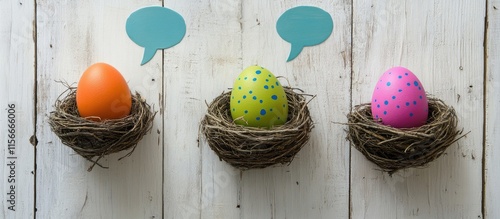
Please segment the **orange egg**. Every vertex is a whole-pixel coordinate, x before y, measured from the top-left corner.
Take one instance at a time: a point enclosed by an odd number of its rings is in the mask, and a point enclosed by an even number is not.
[[[97,63],[92,65],[85,71],[81,77],[76,90],[76,102],[78,111],[81,117],[85,117],[92,120],[98,121],[123,118],[130,114],[132,102],[131,94],[127,84],[120,72],[110,65],[105,63]]]

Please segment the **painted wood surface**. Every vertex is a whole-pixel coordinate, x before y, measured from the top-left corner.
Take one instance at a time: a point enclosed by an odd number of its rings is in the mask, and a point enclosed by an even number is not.
[[[257,170],[243,171],[241,177],[241,204],[242,218],[347,218],[349,214],[349,144],[345,140],[344,127],[332,123],[332,121],[346,122],[345,113],[349,112],[350,91],[350,60],[351,6],[349,2],[311,1],[262,1],[243,1],[242,14],[243,36],[242,56],[244,66],[255,64],[265,66],[277,75],[288,78],[281,83],[303,89],[306,94],[318,95],[308,104],[315,127],[311,134],[311,140],[297,155],[292,163],[288,166]],[[299,56],[289,63],[285,62],[289,54],[291,45],[280,38],[276,31],[276,20],[288,9],[300,5],[313,5],[321,8],[330,13],[335,22],[333,34],[322,45],[315,47],[306,47]]]
[[[499,146],[500,136],[500,117],[499,113],[500,103],[500,41],[498,40],[500,36],[500,1],[496,0],[488,0],[487,12],[488,16],[487,20],[488,24],[487,39],[487,59],[485,89],[486,100],[485,139],[485,188],[485,218],[500,218],[500,168],[500,150]]]
[[[0,198],[2,205],[0,212],[0,218],[32,218],[34,214],[34,173],[35,163],[34,156],[35,150],[29,139],[35,132],[34,128],[35,110],[34,106],[35,56],[35,48],[34,1],[19,2],[15,1],[0,1],[0,106],[0,140],[1,144],[0,157],[0,179]]]
[[[15,102],[18,130],[16,212],[7,210],[8,151],[5,146],[0,151],[0,172],[4,179],[0,182],[2,205],[0,218],[493,218],[499,218],[500,172],[497,167],[500,156],[498,121],[500,80],[498,64],[499,19],[498,0],[436,0],[424,2],[394,0],[383,2],[361,0],[349,1],[315,1],[311,0],[271,1],[194,0],[184,1],[141,0],[125,1],[37,1],[0,1],[0,65],[4,72],[0,73],[1,135],[2,144],[7,141],[8,103]],[[255,64],[265,66],[276,75],[285,77],[282,82],[316,96],[308,105],[315,124],[310,141],[290,165],[257,170],[240,171],[219,160],[199,133],[199,123],[207,108],[206,104],[231,87],[234,79],[243,68]],[[381,172],[345,140],[345,126],[334,123],[346,121],[346,115],[354,105],[370,101],[375,82],[386,69],[396,65],[406,66],[418,76],[427,91],[454,107],[460,120],[459,127],[470,133],[448,149],[444,155],[424,168],[399,171],[391,177]],[[66,88],[58,80],[75,85],[84,70],[94,62],[106,62],[116,67],[126,78],[132,91],[139,91],[157,113],[151,133],[145,136],[131,156],[118,161],[126,152],[110,155],[100,162],[110,169],[97,168],[87,173],[90,163],[62,144],[51,131],[47,121],[56,99]],[[125,33],[125,19],[136,9],[150,5],[163,5],[180,13],[186,21],[187,33],[181,43],[156,55],[148,64],[139,66],[144,49],[133,43]],[[286,62],[291,46],[276,34],[276,21],[287,9],[302,5],[315,5],[330,13],[334,21],[333,36],[318,46],[305,48],[295,60]],[[38,139],[37,148],[31,145],[29,139],[35,133]]]
[[[163,157],[162,114],[156,115],[151,133],[144,137],[131,156],[118,161],[126,152],[111,155],[100,162],[109,169],[94,168],[92,172],[87,172],[90,163],[62,144],[58,138],[51,131],[47,121],[47,114],[52,110],[56,98],[67,88],[56,81],[64,81],[75,86],[82,72],[90,65],[96,62],[106,62],[117,68],[128,82],[130,89],[141,93],[157,112],[161,110],[162,84],[162,56],[157,56],[146,66],[139,66],[143,50],[130,41],[124,30],[126,19],[130,13],[140,7],[148,5],[162,5],[157,1],[94,1],[90,2],[74,1],[37,1],[37,116],[37,134],[39,141],[37,149],[36,218],[161,218],[163,198],[162,193],[162,163]]]
[[[187,32],[183,41],[175,47],[164,52],[164,83],[165,95],[163,99],[165,104],[164,125],[165,152],[164,157],[164,218],[238,218],[239,212],[237,205],[239,172],[224,163],[220,162],[202,138],[198,131],[199,123],[206,111],[208,102],[232,86],[233,74],[241,70],[241,46],[240,11],[241,3],[229,0],[223,1],[167,1],[164,5],[182,14],[186,22]]]
[[[483,88],[484,52],[483,46],[485,7],[485,1],[431,1],[427,3],[395,0],[376,4],[366,1],[354,1],[353,70],[352,86],[353,105],[370,101],[375,82],[385,70],[392,66],[402,65],[413,71],[419,78],[427,92],[443,100],[449,105],[455,108],[459,121],[459,128],[463,128],[465,132],[472,131],[467,136],[448,148],[444,155],[424,169],[412,169],[396,173],[392,177],[377,170],[376,166],[369,162],[357,150],[352,150],[351,169],[351,190],[352,218],[482,218],[482,203],[483,103]]]

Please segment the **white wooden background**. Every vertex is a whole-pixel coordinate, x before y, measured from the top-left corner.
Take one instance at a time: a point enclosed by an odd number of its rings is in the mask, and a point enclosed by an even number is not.
[[[171,0],[92,1],[50,0],[0,0],[0,190],[0,218],[325,218],[500,218],[500,115],[500,0],[427,0],[423,1],[399,0],[378,1],[358,0],[245,0]],[[291,85],[318,96],[309,105],[315,125],[310,142],[288,166],[240,172],[218,159],[198,133],[198,125],[206,110],[205,100],[209,102],[223,91],[232,86],[233,80],[242,69],[253,64],[265,66],[278,75],[287,77]],[[424,168],[401,171],[391,177],[379,171],[345,140],[344,127],[331,122],[346,122],[345,116],[354,105],[369,101],[376,79],[388,68],[396,65],[406,66],[417,74],[427,91],[444,100],[456,109],[460,121],[458,126],[471,133],[448,149],[444,155]],[[92,172],[86,171],[90,164],[61,143],[50,130],[47,119],[56,98],[65,88],[54,81],[77,82],[85,68],[96,62],[107,62],[121,71],[133,91],[139,91],[159,114],[155,118],[152,132],[145,137],[130,158],[117,161],[125,152],[107,157],[103,162],[109,169],[94,168]],[[180,13],[186,21],[187,31],[184,41],[172,48],[159,53],[147,65],[139,66],[143,50],[126,36],[125,21],[129,14],[138,8],[150,5],[163,5]],[[332,14],[335,25],[332,36],[320,46],[306,48],[293,62],[285,63],[290,47],[275,31],[276,20],[287,9],[302,5],[316,5]],[[9,175],[7,141],[7,106],[10,102],[16,104],[16,212],[8,210]],[[33,135],[39,140],[36,148],[29,140]]]

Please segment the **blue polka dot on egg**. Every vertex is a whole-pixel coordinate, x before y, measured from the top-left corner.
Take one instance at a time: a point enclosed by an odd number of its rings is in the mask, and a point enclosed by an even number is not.
[[[253,78],[253,81],[257,81],[257,78]]]
[[[261,74],[261,70],[257,70],[256,73],[257,74]]]
[[[269,87],[270,86],[266,85],[265,84],[264,89],[269,89]]]
[[[414,81],[414,85],[417,86],[420,84],[416,81]]]
[[[277,100],[278,99],[277,95],[272,95],[271,97],[273,100]]]
[[[265,114],[266,116],[266,112],[267,113],[265,109],[261,109],[260,114],[264,116]]]
[[[384,102],[385,105],[388,105],[389,103],[388,99],[387,101],[386,99]]]

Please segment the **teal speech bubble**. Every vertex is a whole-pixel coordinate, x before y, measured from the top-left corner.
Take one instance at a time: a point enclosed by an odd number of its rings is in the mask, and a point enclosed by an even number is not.
[[[139,9],[135,11],[127,18],[126,25],[126,31],[130,39],[138,45],[145,48],[145,49],[141,65],[143,65],[151,60],[154,56],[157,50],[169,48],[179,43],[183,38],[186,32],[186,25],[182,16],[173,10],[160,6],[152,6]]]
[[[329,13],[319,8],[310,6],[300,6],[289,9],[281,15],[277,22],[276,27],[277,31],[281,38],[290,43],[291,43],[291,50],[287,62],[288,62],[296,58],[301,52],[304,47],[317,45],[325,41],[331,34],[333,30],[333,20]]]

